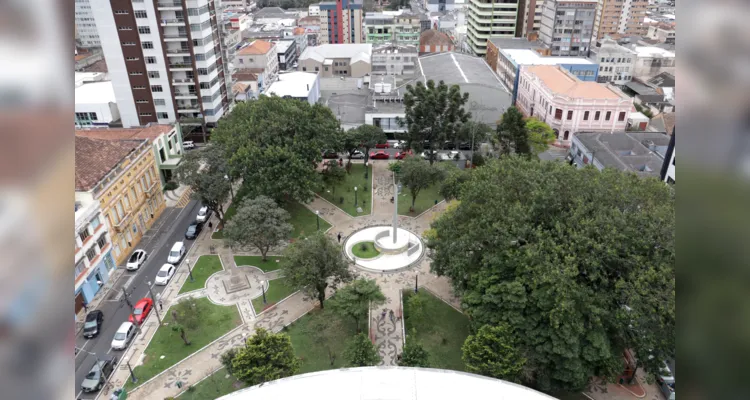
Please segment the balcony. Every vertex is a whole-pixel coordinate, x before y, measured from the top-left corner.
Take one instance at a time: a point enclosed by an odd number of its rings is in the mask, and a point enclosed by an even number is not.
[[[185,24],[185,19],[183,18],[177,18],[173,19],[162,19],[160,22],[160,26],[164,27],[171,26],[184,26]]]
[[[197,113],[201,112],[200,107],[198,104],[192,104],[188,105],[178,104],[177,107],[178,113]]]
[[[183,78],[179,79],[175,78],[176,79],[172,79],[172,83],[178,85],[186,85],[193,84],[195,83],[194,79],[190,78]]]
[[[187,117],[182,117],[178,119],[181,124],[192,125],[201,125],[203,121],[203,119],[201,118]]]
[[[159,1],[157,4],[157,9],[162,10],[173,10],[175,11],[179,10],[183,10],[181,2]]]
[[[198,95],[194,92],[184,92],[176,91],[175,94],[175,99],[183,99],[187,100],[192,99],[197,99]]]
[[[190,53],[189,49],[185,48],[186,49],[167,49],[166,52],[168,56],[177,56],[190,57]]]
[[[119,223],[114,226],[115,231],[119,233],[123,233],[127,230],[127,226],[132,213],[129,210],[124,216],[122,219],[120,219]]]
[[[163,35],[164,39],[165,42],[176,41],[183,41],[187,42],[188,38],[187,33],[180,33],[176,34],[165,34]]]
[[[171,63],[170,62],[169,67],[172,71],[192,71],[193,69],[192,65],[191,64],[183,63]]]

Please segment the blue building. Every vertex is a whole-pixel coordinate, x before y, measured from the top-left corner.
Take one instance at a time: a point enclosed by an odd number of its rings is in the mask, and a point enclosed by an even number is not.
[[[75,309],[76,315],[84,305],[90,303],[94,297],[108,281],[111,273],[116,268],[116,264],[111,254],[111,240],[107,226],[102,217],[98,202],[92,200],[85,203],[76,200],[75,221],[75,254],[74,283]]]

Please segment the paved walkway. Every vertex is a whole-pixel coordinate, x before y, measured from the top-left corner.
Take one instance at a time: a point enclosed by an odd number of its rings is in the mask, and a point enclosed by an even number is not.
[[[298,292],[262,312],[253,309],[251,299],[260,295],[259,286],[279,277],[279,271],[264,273],[260,269],[235,265],[233,256],[238,253],[226,246],[223,240],[211,240],[207,229],[198,238],[186,256],[186,261],[193,265],[201,255],[216,254],[220,257],[224,270],[210,277],[205,288],[178,296],[179,289],[188,277],[187,268],[181,267],[162,295],[163,314],[167,314],[170,306],[183,297],[207,297],[215,303],[238,307],[243,320],[241,325],[187,358],[174,365],[129,393],[128,397],[135,399],[158,399],[174,396],[221,367],[219,356],[229,348],[239,346],[260,327],[277,332],[314,308],[318,301],[305,299],[302,293]],[[382,358],[382,365],[394,365],[403,347],[401,289],[414,289],[415,276],[419,275],[419,284],[457,307],[460,301],[454,296],[448,280],[429,273],[429,258],[425,255],[416,265],[407,270],[391,274],[368,272],[352,267],[355,275],[376,280],[387,299],[385,304],[372,312],[372,332]],[[372,214],[353,217],[318,196],[306,207],[321,212],[321,216],[333,226],[327,233],[334,241],[340,232],[343,240],[357,230],[371,225],[391,225],[393,206],[389,201],[393,193],[391,172],[387,168],[388,162],[374,161],[373,165]],[[151,314],[143,326],[143,330],[123,356],[134,367],[141,362],[142,355],[157,327],[156,317]],[[399,216],[399,226],[420,235],[430,226],[431,221],[445,209],[444,201],[418,217]],[[127,366],[123,362],[111,379],[115,387],[121,387],[129,377]],[[260,255],[255,249],[242,249],[242,255]],[[176,388],[177,380],[183,383],[183,389]],[[385,318],[381,317],[382,308],[386,310]],[[218,227],[218,221],[213,217],[213,224]],[[388,311],[394,311],[392,320]],[[329,290],[327,297],[334,294]]]

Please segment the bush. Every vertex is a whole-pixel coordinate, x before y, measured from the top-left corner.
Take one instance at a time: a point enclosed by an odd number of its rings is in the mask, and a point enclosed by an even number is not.
[[[485,160],[483,156],[480,154],[474,154],[473,157],[473,165],[478,167],[483,165],[485,164]]]
[[[179,186],[178,182],[170,181],[164,185],[163,191],[171,191],[176,190]]]
[[[234,373],[232,362],[235,357],[239,352],[239,348],[232,348],[220,355],[220,360],[222,364],[226,369],[227,373],[233,376],[233,371]]]
[[[363,242],[360,245],[360,250],[364,251],[368,250],[366,249],[368,248],[367,243]]]

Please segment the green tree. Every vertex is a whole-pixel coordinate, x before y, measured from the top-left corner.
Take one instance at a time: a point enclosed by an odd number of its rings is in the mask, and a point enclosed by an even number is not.
[[[545,123],[534,117],[526,119],[525,125],[528,135],[528,140],[532,153],[536,155],[548,149],[549,145],[555,141],[555,136],[551,127]]]
[[[356,143],[356,148],[361,148],[364,153],[364,160],[366,164],[369,160],[369,155],[370,149],[375,148],[376,144],[381,144],[387,142],[387,136],[380,127],[364,124],[348,131],[348,135],[352,135],[349,143]]]
[[[324,309],[325,292],[328,287],[335,289],[339,283],[350,281],[351,273],[348,268],[348,264],[341,252],[341,247],[322,233],[319,232],[303,240],[297,241],[285,249],[285,277],[290,287],[299,288],[308,296],[318,299],[320,306]]]
[[[290,237],[293,227],[289,222],[290,216],[288,212],[277,205],[273,199],[265,196],[259,196],[252,199],[246,199],[240,204],[234,217],[226,224],[224,235],[233,247],[244,248],[251,246],[255,247],[261,252],[263,261],[267,261],[267,254],[270,249],[281,244]]]
[[[220,355],[220,361],[225,368],[228,374],[233,375],[234,371],[232,362],[238,353],[239,353],[240,349],[235,347],[236,348],[231,348],[225,352]]]
[[[530,154],[531,150],[529,144],[528,135],[523,115],[515,106],[510,106],[502,116],[500,124],[497,125],[497,140],[500,146],[500,150],[501,154],[506,155],[513,153],[526,155]]]
[[[212,141],[227,149],[228,161],[234,176],[242,177],[245,182],[249,182],[250,196],[266,195],[279,202],[292,200],[306,202],[312,199],[315,191],[319,186],[319,175],[315,168],[322,160],[322,149],[342,149],[341,129],[338,121],[330,109],[320,104],[311,105],[297,99],[261,96],[258,100],[238,103],[230,114],[226,115],[212,132]]]
[[[519,382],[526,361],[517,349],[515,339],[507,326],[503,325],[495,326],[483,325],[475,335],[470,335],[462,345],[463,358],[467,371],[482,375],[513,382]]]
[[[485,123],[472,120],[470,120],[460,125],[460,126],[453,141],[456,146],[463,142],[473,144],[474,148],[471,150],[476,150],[479,146],[480,143],[488,141],[492,137],[493,129]]]
[[[376,366],[381,360],[377,350],[368,337],[368,336],[363,333],[359,333],[351,339],[348,342],[344,352],[344,357],[350,367]]]
[[[461,125],[469,120],[472,115],[463,108],[469,97],[468,93],[461,93],[459,85],[451,85],[450,87],[441,80],[436,86],[434,80],[429,80],[426,85],[419,80],[414,87],[410,84],[406,86],[406,93],[404,94],[405,118],[397,118],[399,124],[407,128],[406,139],[406,147],[412,149],[416,152],[421,152],[425,147],[424,142],[428,143],[427,149],[438,150],[444,140],[453,140]],[[430,165],[434,162],[434,153],[430,158]]]
[[[188,331],[197,329],[202,323],[210,311],[208,311],[205,303],[200,302],[196,302],[192,299],[184,298],[171,308],[171,315],[173,320],[171,326],[172,331],[178,332],[185,345],[191,344],[187,334]]]
[[[330,302],[331,308],[340,315],[353,318],[356,324],[357,332],[360,332],[360,321],[367,317],[370,308],[375,308],[385,303],[386,299],[377,283],[373,280],[362,278],[355,280],[348,285],[338,290]]]
[[[426,314],[427,301],[422,294],[422,292],[409,295],[407,302],[407,307],[408,311],[407,318],[412,319],[416,321],[422,321]]]
[[[305,333],[312,340],[315,345],[325,349],[328,355],[330,366],[334,366],[337,355],[332,350],[338,347],[338,335],[344,328],[342,324],[341,319],[334,315],[333,311],[328,309],[318,311],[323,314],[318,318],[311,318],[309,323],[305,326]]]
[[[289,336],[284,333],[272,333],[262,328],[257,328],[254,335],[248,338],[245,345],[232,360],[233,371],[236,378],[251,386],[294,375],[299,371],[300,363],[296,356]]]
[[[657,179],[640,177],[613,169],[597,170],[593,168],[576,169],[562,163],[541,163],[517,157],[505,157],[472,171],[471,179],[461,187],[461,201],[432,223],[433,232],[427,233],[427,245],[431,250],[431,271],[450,279],[475,327],[505,323],[517,337],[519,350],[527,359],[528,376],[532,376],[537,387],[576,390],[584,387],[592,376],[616,377],[621,372],[623,349],[632,349],[648,373],[656,372],[661,361],[673,355],[675,347],[675,303],[674,190]]]
[[[429,355],[422,345],[414,339],[409,339],[409,341],[404,345],[401,359],[398,364],[399,366],[414,367],[421,367],[426,368],[430,367],[429,359]]]
[[[331,188],[333,194],[335,195],[335,189],[336,185],[344,181],[346,176],[346,172],[343,168],[339,166],[337,160],[330,160],[325,163],[325,166],[322,172],[322,178],[324,183]]]
[[[440,175],[438,170],[417,157],[407,157],[399,164],[401,165],[399,175],[398,173],[399,182],[410,191],[412,199],[410,210],[413,211],[416,199],[421,191],[429,187],[436,182],[436,180]]]
[[[229,167],[225,160],[226,153],[223,147],[213,144],[198,149],[185,153],[176,170],[176,177],[177,181],[191,188],[194,196],[198,198],[203,204],[216,213],[222,227],[225,221],[225,214],[224,205],[229,198],[231,190],[231,182],[224,178],[229,175]]]
[[[459,194],[461,185],[469,179],[470,170],[462,169],[458,168],[454,163],[450,162],[437,164],[437,166],[439,173],[437,181],[440,185],[439,194],[449,200],[457,199]]]

